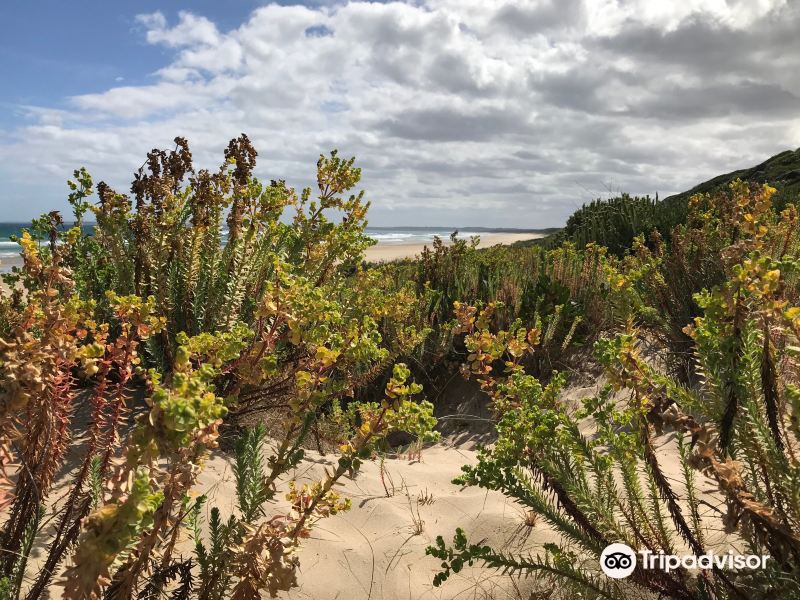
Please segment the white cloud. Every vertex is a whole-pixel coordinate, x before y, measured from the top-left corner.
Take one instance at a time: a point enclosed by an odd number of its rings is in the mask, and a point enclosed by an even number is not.
[[[239,27],[224,33],[207,17],[184,12],[172,24],[160,12],[137,17],[145,42],[166,47],[171,55],[149,85],[127,85],[71,98],[68,110],[37,109],[0,146],[0,159],[35,155],[63,180],[80,163],[121,189],[151,147],[169,147],[175,134],[188,137],[198,164],[215,166],[228,139],[246,131],[260,152],[258,174],[307,185],[318,153],[334,148],[358,156],[373,205],[372,223],[491,224],[511,226],[558,225],[580,203],[602,192],[608,184],[634,193],[675,192],[714,174],[758,162],[769,154],[797,144],[797,110],[800,106],[800,42],[795,34],[800,12],[787,2],[704,0],[668,3],[657,0],[429,0],[410,3],[351,3],[316,7],[267,5],[256,10]],[[20,210],[29,205],[24,184],[36,170],[37,161],[15,165],[14,177],[3,183],[19,197]]]
[[[140,15],[136,19],[146,30],[146,40],[152,44],[163,44],[169,47],[178,48],[196,46],[216,46],[220,44],[221,37],[216,25],[205,17],[197,16],[183,10],[179,14],[179,23],[171,27],[162,13],[158,12]]]

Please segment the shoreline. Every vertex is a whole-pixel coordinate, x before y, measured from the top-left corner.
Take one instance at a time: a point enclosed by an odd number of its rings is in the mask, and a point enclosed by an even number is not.
[[[424,247],[432,245],[432,240],[402,243],[380,243],[367,249],[365,253],[365,260],[369,262],[389,262],[402,259],[412,258],[420,254]],[[542,238],[547,234],[539,233],[479,233],[471,234],[467,231],[461,239],[468,239],[473,235],[477,235],[481,238],[477,248],[485,248],[497,245],[509,245],[516,242]],[[449,246],[451,242],[449,238],[442,238],[445,246]]]
[[[21,255],[17,254],[12,256],[4,256],[0,257],[0,274],[9,273],[14,266],[21,267],[23,264],[23,260]]]
[[[379,242],[365,251],[365,260],[369,262],[388,262],[403,259],[412,258],[420,254],[424,247],[432,245],[432,240],[405,242]],[[468,239],[473,235],[477,235],[481,238],[478,248],[484,248],[496,245],[509,245],[516,242],[542,238],[546,234],[538,233],[516,233],[494,232],[492,233],[483,233],[465,234],[462,239]],[[21,266],[23,261],[20,255],[0,257],[0,274],[9,272],[13,266]],[[449,246],[451,242],[449,238],[442,238],[445,245]]]

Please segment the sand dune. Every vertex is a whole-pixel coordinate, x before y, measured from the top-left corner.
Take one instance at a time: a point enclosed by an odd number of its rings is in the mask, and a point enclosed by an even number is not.
[[[378,461],[366,461],[354,479],[343,478],[339,491],[353,501],[351,510],[318,522],[311,539],[303,541],[300,553],[299,587],[281,596],[295,600],[528,600],[538,584],[533,580],[514,578],[489,569],[466,566],[437,589],[431,583],[439,569],[439,560],[425,555],[425,550],[440,534],[449,544],[458,526],[465,530],[470,543],[485,543],[496,550],[516,554],[543,554],[545,542],[564,542],[556,532],[539,517],[533,525],[526,524],[524,509],[499,492],[453,484],[452,479],[460,474],[462,465],[477,463],[477,453],[468,439],[451,433],[444,442],[425,449],[420,463],[401,456],[385,459],[389,497],[383,487]],[[216,504],[225,515],[235,507],[235,492],[230,458],[217,452],[207,463],[197,490],[210,496],[207,508]],[[306,458],[295,472],[287,474],[285,481],[294,477],[301,483],[323,479],[325,467],[335,467],[336,455],[306,451]],[[674,483],[682,480],[677,448],[672,433],[655,438],[661,468]],[[561,401],[576,407],[581,399],[597,394],[605,382],[602,378],[587,386],[574,385],[564,390]],[[697,481],[701,497],[712,506],[723,506],[714,482],[698,472]],[[726,549],[733,540],[714,527],[708,534],[713,547]],[[456,389],[468,404],[473,394],[466,385]],[[582,425],[585,435],[592,436],[593,424],[589,418]],[[281,499],[272,509],[280,511],[287,504]],[[470,406],[467,412],[474,413],[476,407]],[[681,540],[673,540],[680,549]]]
[[[467,431],[442,423],[446,440],[425,449],[420,462],[403,455],[385,458],[387,493],[381,480],[379,461],[367,460],[354,478],[342,478],[338,491],[353,501],[351,510],[319,521],[299,551],[298,587],[279,596],[295,600],[528,600],[538,584],[533,579],[514,578],[477,565],[465,568],[436,589],[431,583],[439,568],[439,560],[425,555],[425,549],[440,535],[450,542],[458,526],[465,530],[470,543],[484,543],[498,550],[514,554],[542,554],[544,543],[564,541],[540,518],[530,525],[523,509],[501,493],[453,484],[452,479],[460,474],[462,465],[477,463],[476,440],[489,445],[493,440],[480,425]],[[224,520],[237,506],[232,456],[218,449],[208,458],[193,493],[208,496],[204,510],[206,523],[211,507],[218,507]],[[287,512],[286,483],[294,477],[300,484],[324,479],[324,469],[336,467],[337,455],[308,451],[297,469],[282,477],[276,501],[267,507],[268,515]],[[439,407],[444,413],[455,412],[457,417],[484,414],[485,404],[468,383],[461,383],[453,389],[452,405]],[[664,434],[655,439],[660,465],[672,482],[680,482],[680,464],[673,434]],[[574,384],[563,391],[562,401],[575,407],[582,398],[595,395],[604,384],[602,378],[580,385]],[[701,498],[711,506],[724,507],[714,482],[698,473],[697,482]],[[711,547],[725,549],[732,543],[739,553],[744,551],[716,525],[707,533]],[[39,544],[35,546],[27,567],[30,578],[40,566],[46,549]],[[61,499],[71,476],[63,471],[50,499]],[[188,559],[192,554],[192,543],[185,528],[177,552]],[[591,436],[594,427],[590,419],[581,424],[585,435]],[[79,444],[72,447],[67,459],[75,459],[81,450]],[[54,582],[48,596],[56,598],[62,589]],[[75,468],[74,460],[68,460],[70,470]]]
[[[352,499],[352,510],[319,522],[310,539],[303,542],[299,555],[301,566],[298,575],[299,587],[286,594],[287,598],[302,600],[341,600],[508,599],[527,598],[530,585],[475,566],[454,575],[440,589],[432,586],[433,575],[438,572],[439,560],[425,555],[425,548],[441,534],[449,543],[457,527],[463,527],[472,542],[483,540],[497,548],[533,549],[533,542],[555,541],[555,537],[542,525],[532,528],[525,525],[523,510],[501,494],[476,488],[463,488],[450,482],[460,471],[461,465],[476,462],[476,452],[439,444],[425,450],[421,462],[407,460],[402,457],[386,459],[387,483],[392,496],[388,498],[381,482],[378,461],[367,461],[354,479],[345,479],[339,491]],[[233,509],[235,502],[233,478],[230,460],[217,454],[206,465],[197,490],[209,494],[209,506],[217,505],[224,514]],[[299,482],[322,479],[324,466],[335,466],[336,456],[307,451],[307,458],[295,473]]]

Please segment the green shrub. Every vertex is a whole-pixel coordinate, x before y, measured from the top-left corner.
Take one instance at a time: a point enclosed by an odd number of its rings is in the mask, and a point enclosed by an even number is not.
[[[796,306],[798,286],[797,213],[790,207],[777,216],[770,206],[771,188],[753,189],[737,182],[728,195],[705,198],[709,210],[699,217],[717,227],[737,225],[721,255],[725,281],[694,297],[702,312],[687,329],[704,384],[690,390],[643,359],[637,330],[630,322],[623,333],[598,341],[596,351],[612,385],[576,412],[558,399],[563,377],[557,375],[545,386],[522,369],[520,356],[533,350],[537,332],[521,329],[492,333],[486,319],[465,323],[472,329],[467,344],[474,349],[466,369],[490,395],[497,418],[497,444],[481,452],[477,466],[466,466],[458,482],[501,491],[539,515],[562,536],[563,543],[547,545],[535,556],[507,556],[480,544],[471,546],[460,531],[449,549],[441,538],[427,552],[443,561],[437,586],[468,562],[480,561],[495,569],[542,578],[564,590],[564,596],[622,598],[638,592],[673,598],[752,598],[795,597],[800,591],[800,504],[798,500],[798,386],[800,379],[795,360],[800,310]],[[721,529],[734,532],[750,554],[771,556],[764,571],[712,568],[693,575],[684,570],[662,571],[637,568],[627,581],[606,579],[599,573],[599,553],[612,542],[621,542],[637,550],[700,555],[716,548],[709,531]],[[666,475],[653,438],[663,427],[673,430],[677,440],[682,476],[679,483]],[[696,474],[698,470],[716,482],[728,512],[709,516],[700,514]],[[596,433],[585,434],[580,423],[590,417]],[[495,374],[493,364],[505,360],[505,374]]]
[[[265,503],[276,495],[280,478],[303,458],[303,442],[324,411],[340,402],[352,402],[355,391],[421,342],[428,331],[414,327],[416,300],[409,285],[387,290],[378,274],[361,269],[362,251],[372,242],[363,235],[367,205],[360,194],[340,197],[358,182],[360,170],[334,154],[317,162],[319,197],[312,201],[310,189],[298,195],[279,181],[263,187],[251,174],[256,154],[244,135],[228,145],[225,164],[217,173],[193,172],[187,144],[179,138],[175,152],[153,151],[133,184],[135,202],[98,184],[99,204],[89,205],[92,181],[82,169],[71,186],[76,225],[64,233],[57,212],[39,219],[19,237],[24,266],[5,278],[16,289],[1,299],[4,334],[0,343],[0,499],[6,518],[0,530],[0,588],[8,597],[40,598],[62,572],[65,597],[153,598],[168,590],[176,597],[188,597],[196,583],[204,597],[254,598],[263,591],[273,595],[295,584],[296,548],[316,521],[348,507],[332,489],[344,473],[353,473],[387,434],[402,427],[428,440],[434,423],[431,404],[415,401],[421,388],[407,382],[410,372],[396,363],[382,403],[361,405],[358,423],[342,424],[339,465],[321,481],[300,488],[289,481],[287,496],[293,507],[288,514],[267,517]],[[284,408],[283,429],[273,454],[262,460],[263,430],[246,433],[237,450],[238,514],[224,524],[212,513],[208,546],[203,543],[198,502],[187,501],[208,454],[216,448],[223,420]],[[191,563],[175,555],[179,532],[188,525],[195,536],[199,581]],[[36,544],[45,548],[41,566],[29,583],[24,577],[27,558]],[[77,449],[77,469],[70,472],[66,450],[75,437],[83,442]],[[85,233],[81,219],[90,210],[98,217],[93,236]],[[292,225],[278,219],[287,206],[295,207]],[[229,240],[221,242],[222,218],[226,209]],[[88,421],[77,418],[79,406],[88,408]],[[341,212],[340,222],[330,221],[326,211]]]

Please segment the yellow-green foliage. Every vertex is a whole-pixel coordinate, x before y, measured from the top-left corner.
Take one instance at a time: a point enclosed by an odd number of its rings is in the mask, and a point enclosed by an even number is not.
[[[457,533],[453,548],[440,539],[428,552],[443,561],[436,585],[471,561],[548,578],[551,588],[586,597],[629,598],[631,591],[676,599],[798,596],[800,538],[798,442],[800,301],[798,218],[793,204],[778,213],[771,205],[773,189],[734,182],[726,194],[694,197],[684,223],[608,250],[589,236],[578,244],[477,250],[475,242],[437,243],[418,260],[371,267],[363,263],[368,202],[355,190],[361,170],[334,152],[317,162],[317,192],[292,190],[280,179],[264,185],[253,176],[257,152],[244,135],[230,142],[221,168],[196,171],[187,142],[177,137],[175,151],[153,151],[135,177],[131,198],[98,184],[83,170],[76,171],[68,196],[77,223],[65,231],[58,212],[36,219],[19,239],[24,266],[4,278],[11,290],[0,294],[0,594],[35,600],[59,583],[68,598],[198,597],[247,599],[276,594],[297,584],[298,548],[316,522],[350,507],[334,486],[386,446],[390,432],[411,432],[419,444],[436,440],[434,411],[406,364],[445,365],[456,355],[488,395],[496,417],[497,441],[458,481],[500,490],[535,512],[564,536],[565,543],[547,545],[533,558],[502,555]],[[625,586],[598,576],[597,555],[611,540],[666,553],[683,546],[698,555],[710,547],[708,527],[732,528],[752,552],[775,558],[763,573],[636,572]],[[192,493],[205,460],[217,446],[221,427],[260,420],[267,414],[282,426],[269,454],[264,427],[244,432],[236,446],[237,509],[226,521],[214,506],[206,523],[200,512],[207,500]],[[591,344],[611,386],[576,410],[559,400],[567,376],[552,372],[572,346]],[[283,479],[302,460],[309,435],[321,426],[338,447],[339,461],[320,481],[301,486]],[[681,461],[681,482],[665,476],[652,440],[664,427],[675,432]],[[709,522],[698,510],[697,470],[717,482],[728,512]],[[188,531],[195,545],[192,561],[176,552],[180,531]],[[644,360],[642,342],[663,351],[665,371]],[[45,547],[40,570],[29,574],[26,560],[34,547]],[[269,502],[281,492],[291,503],[290,511],[271,515]],[[590,418],[597,431],[588,438],[578,425]],[[83,220],[91,212],[97,221],[90,235]],[[66,455],[72,445],[76,461],[67,466]]]
[[[516,328],[494,333],[490,319],[473,308],[455,307],[470,351],[464,373],[477,378],[492,400],[497,419],[498,443],[482,451],[477,466],[466,466],[458,482],[502,491],[542,517],[562,535],[563,543],[546,545],[533,556],[504,555],[482,544],[470,544],[460,529],[449,548],[441,537],[427,552],[443,561],[436,585],[475,561],[509,572],[530,574],[564,590],[566,596],[625,598],[642,592],[669,598],[753,598],[794,597],[800,594],[800,508],[797,491],[800,479],[798,409],[798,270],[797,216],[793,205],[778,214],[771,207],[772,187],[748,187],[736,181],[727,194],[693,199],[695,219],[676,234],[678,246],[685,237],[709,241],[705,249],[696,249],[722,273],[722,281],[694,295],[700,314],[684,326],[702,383],[688,388],[646,360],[640,346],[644,332],[633,324],[643,308],[660,299],[646,280],[668,262],[668,249],[654,256],[640,248],[609,275],[609,285],[628,291],[630,316],[622,331],[597,341],[596,352],[611,385],[577,411],[558,399],[564,376],[554,376],[546,386],[524,370],[520,357],[536,350],[539,331]],[[600,552],[611,542],[622,542],[639,551],[702,555],[715,549],[709,532],[725,528],[743,540],[747,554],[771,556],[764,570],[711,569],[697,573],[636,569],[627,581],[605,579],[598,566]],[[675,432],[682,471],[682,482],[666,476],[653,440],[664,429]],[[723,513],[701,514],[695,473],[699,471],[715,481],[725,502]],[[597,431],[590,436],[582,433],[581,420],[590,418]],[[649,332],[660,323],[645,315]],[[670,280],[662,277],[655,286],[671,287]],[[495,370],[499,360],[506,364],[502,374]]]
[[[622,262],[607,253],[605,248],[592,244],[581,250],[569,243],[549,251],[539,246],[525,247],[500,246],[477,250],[473,239],[469,243],[454,236],[449,246],[436,239],[432,249],[425,249],[418,261],[403,261],[374,267],[397,288],[415,281],[421,309],[419,320],[433,329],[422,347],[425,362],[438,363],[450,357],[454,350],[460,350],[460,337],[454,335],[452,324],[455,315],[454,302],[493,304],[493,322],[497,327],[507,328],[517,319],[530,325],[547,317],[547,329],[543,333],[548,342],[535,359],[541,373],[547,373],[553,363],[560,359],[565,341],[588,343],[601,332],[624,320],[630,309],[626,291],[609,283],[610,275],[619,271]]]
[[[379,411],[365,404],[360,421],[341,428],[342,455],[336,470],[314,485],[286,487],[293,509],[289,514],[268,515],[265,502],[277,494],[281,477],[302,459],[304,441],[323,413],[341,402],[355,407],[354,390],[368,383],[423,340],[428,330],[417,327],[417,300],[410,286],[387,287],[379,275],[361,268],[362,252],[372,241],[363,235],[367,206],[362,193],[344,196],[360,179],[360,170],[334,153],[318,160],[318,198],[305,189],[299,196],[281,181],[264,186],[251,176],[256,152],[244,135],[229,144],[225,162],[218,172],[194,171],[187,143],[178,138],[175,152],[152,151],[133,183],[133,201],[98,184],[98,204],[89,204],[93,181],[83,169],[69,185],[77,226],[62,233],[57,212],[36,221],[19,239],[25,266],[6,278],[16,291],[2,297],[3,337],[0,341],[0,500],[5,516],[0,536],[0,589],[14,597],[39,598],[60,579],[66,597],[156,597],[168,590],[187,598],[196,576],[202,597],[254,598],[264,591],[274,595],[296,583],[296,548],[316,521],[350,506],[332,490],[341,475],[353,472],[389,432],[402,428],[424,440],[434,439],[432,405],[412,398],[421,392],[405,366],[397,365]],[[262,442],[238,453],[242,515],[223,525],[218,519],[210,523],[211,551],[202,550],[204,533],[189,498],[208,453],[216,448],[223,420],[272,411],[276,405],[289,406],[274,453],[261,462]],[[191,524],[201,573],[174,553],[180,531]],[[35,542],[47,547],[42,568],[28,581],[24,565]],[[68,473],[65,458],[69,443],[79,438],[77,471]],[[94,235],[85,235],[80,220],[91,210],[97,218]],[[295,211],[290,224],[279,219],[285,208]],[[52,494],[56,482],[66,484],[67,493]],[[227,244],[220,239],[223,219],[229,231]],[[77,419],[81,404],[89,413]]]

